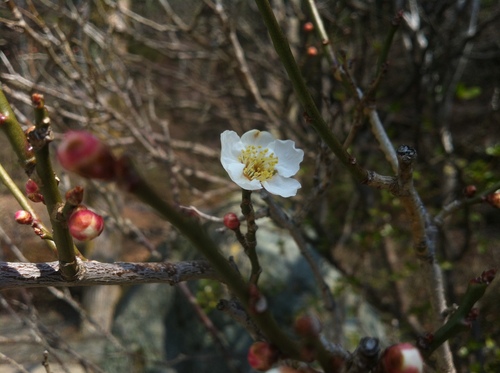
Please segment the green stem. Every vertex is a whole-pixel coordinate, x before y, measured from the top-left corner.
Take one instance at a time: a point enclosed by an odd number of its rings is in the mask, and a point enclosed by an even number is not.
[[[245,252],[250,260],[251,266],[251,274],[250,283],[257,284],[260,275],[262,271],[259,260],[256,250],[256,232],[258,227],[255,221],[255,214],[251,200],[252,191],[242,189],[242,196],[241,209],[242,213],[245,217],[247,224],[247,232],[245,236],[246,240]]]
[[[22,192],[17,186],[8,174],[4,168],[0,163],[0,179],[7,188],[11,194],[17,201],[23,210],[27,211],[32,215],[34,219],[38,221],[37,226],[41,231],[42,233],[41,237],[43,237],[45,241],[53,252],[57,254],[57,250],[51,234],[47,228],[37,219],[36,213],[33,209],[29,201]]]
[[[386,63],[390,48],[392,44],[395,35],[401,23],[403,14],[401,10],[396,15],[391,22],[391,27],[387,35],[380,55],[378,61],[375,75],[378,76],[380,75],[382,70],[382,66]]]
[[[44,105],[43,96],[34,93],[33,97],[35,120],[35,124],[36,128],[29,134],[29,140],[35,151],[36,165],[36,170],[39,180],[39,187],[44,197],[44,199],[49,215],[53,232],[53,237],[57,248],[61,274],[65,279],[70,280],[75,279],[78,273],[78,264],[76,260],[76,254],[77,250],[67,227],[66,221],[59,216],[59,208],[63,206],[63,201],[58,187],[58,183],[49,156],[49,144],[52,139],[51,134],[50,121],[47,110]]]
[[[489,284],[487,283],[475,283],[473,282],[469,284],[463,299],[459,307],[451,316],[448,321],[433,334],[433,337],[431,342],[423,352],[426,357],[431,355],[436,349],[448,340],[458,334],[470,328],[466,323],[466,320],[476,302],[483,296]]]
[[[368,175],[367,171],[360,167],[354,158],[344,149],[342,145],[329,129],[314,101],[302,76],[299,68],[292,53],[288,42],[280,27],[270,6],[269,1],[265,0],[255,0],[273,43],[275,49],[281,61],[287,72],[299,100],[305,111],[306,118],[319,135],[332,151],[349,170],[358,181],[363,182],[368,179]]]
[[[0,113],[4,118],[0,124],[0,129],[4,132],[8,139],[20,162],[28,175],[30,174],[34,167],[35,161],[34,156],[25,134],[2,90],[0,86]]]

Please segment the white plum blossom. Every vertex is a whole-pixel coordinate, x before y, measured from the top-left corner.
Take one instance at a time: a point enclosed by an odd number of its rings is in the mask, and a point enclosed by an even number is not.
[[[285,197],[295,196],[301,186],[299,182],[291,177],[297,173],[305,153],[300,149],[295,148],[295,143],[290,140],[276,140],[269,132],[256,130],[248,131],[240,137],[233,131],[227,130],[221,134],[221,163],[233,181],[242,188],[251,191],[265,188],[268,192]]]

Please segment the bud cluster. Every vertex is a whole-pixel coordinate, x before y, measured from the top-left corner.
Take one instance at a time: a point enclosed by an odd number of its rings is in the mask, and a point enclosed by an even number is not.
[[[25,185],[25,189],[27,197],[33,202],[37,203],[40,202],[44,203],[44,198],[42,194],[40,193],[39,188],[37,183],[31,179],[28,179],[28,180]]]

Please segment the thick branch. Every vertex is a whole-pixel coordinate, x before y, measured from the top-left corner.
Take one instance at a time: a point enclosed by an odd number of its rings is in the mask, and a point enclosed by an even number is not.
[[[216,279],[220,281],[219,277],[207,261],[186,261],[174,263],[166,262],[157,262],[135,263],[125,262],[105,263],[94,261],[82,261],[78,260],[80,268],[77,279],[69,281],[63,277],[59,271],[59,261],[43,263],[0,262],[0,289],[57,286],[83,286],[106,285],[129,285],[143,283],[166,283],[174,285],[180,282],[199,279]]]

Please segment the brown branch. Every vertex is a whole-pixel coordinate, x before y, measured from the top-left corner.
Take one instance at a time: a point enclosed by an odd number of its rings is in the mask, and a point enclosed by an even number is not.
[[[164,262],[133,263],[127,262],[104,263],[95,261],[82,261],[78,259],[79,265],[81,269],[76,280],[69,281],[62,277],[59,271],[59,262],[34,263],[12,262],[0,262],[0,289],[35,287],[60,286],[128,285],[143,283],[167,283],[173,286],[179,282],[200,279],[214,279],[221,281],[207,261],[186,261],[174,263]]]

